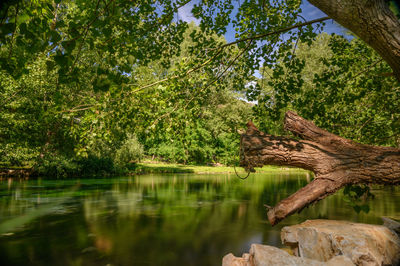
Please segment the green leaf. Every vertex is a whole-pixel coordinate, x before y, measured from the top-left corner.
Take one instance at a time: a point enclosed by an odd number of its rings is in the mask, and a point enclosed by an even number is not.
[[[103,32],[104,35],[107,39],[111,37],[112,30],[110,30],[112,29],[108,27],[104,29]]]
[[[26,35],[24,34],[26,34],[28,30],[27,29],[27,24],[25,23],[21,23],[19,27],[20,34]]]
[[[50,3],[48,3],[47,6],[48,7],[50,11],[54,11],[54,8],[52,4]]]
[[[357,205],[352,207],[354,208],[353,209],[358,213],[360,213],[361,209],[361,207]]]
[[[55,56],[54,55],[54,59],[57,64],[62,67],[63,67],[68,64],[68,59],[66,55],[64,54],[59,54]]]
[[[24,14],[19,15],[17,20],[17,24],[21,24],[24,23],[30,19],[30,18],[29,14],[24,13]]]
[[[95,92],[104,91],[108,91],[111,85],[111,81],[107,78],[107,75],[101,75],[95,79],[93,83],[93,88]]]
[[[361,210],[366,213],[369,213],[370,209],[369,205],[365,204],[365,205],[360,206]]]
[[[71,54],[74,48],[75,48],[76,42],[75,40],[70,40],[68,41],[63,41],[61,44],[64,49],[65,49],[68,54]]]
[[[47,60],[46,63],[47,71],[49,72],[54,69],[55,63],[55,62],[51,60]]]
[[[15,29],[15,23],[6,23],[0,27],[0,35],[4,35],[11,34]]]
[[[135,57],[131,55],[129,55],[127,59],[129,64],[133,65],[135,61]]]
[[[23,37],[23,35],[22,37],[21,35],[17,37],[16,42],[18,46],[24,46],[25,45],[25,41]]]
[[[52,43],[56,43],[60,41],[61,39],[61,38],[60,34],[56,31],[52,30],[50,33],[51,37],[50,36],[50,40]]]
[[[65,24],[64,20],[58,20],[56,23],[56,28],[60,28],[65,27],[66,24]]]

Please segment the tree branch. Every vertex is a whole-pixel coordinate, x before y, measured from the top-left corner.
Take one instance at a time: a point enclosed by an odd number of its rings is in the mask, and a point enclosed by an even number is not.
[[[289,197],[281,201],[274,207],[270,207],[267,214],[269,220],[272,225],[274,225],[278,223],[286,217],[296,212],[300,212],[303,208],[319,200],[324,198],[340,189],[341,186],[333,180],[331,179],[318,178],[313,180],[306,186],[302,188],[293,194]]]
[[[354,0],[350,1],[334,0],[310,0],[309,2],[324,12],[337,22],[354,33],[373,48],[391,67],[397,80],[400,81],[400,21],[392,11],[390,10],[386,0]]]
[[[207,60],[203,63],[195,67],[180,75],[177,75],[166,78],[160,80],[143,86],[133,91],[132,93],[135,93],[144,89],[157,85],[166,81],[183,77],[202,68],[207,65],[215,59],[218,55],[222,53],[225,48],[236,44],[242,42],[250,41],[260,39],[268,36],[273,35],[279,34],[296,28],[302,27],[330,19],[329,17],[325,17],[298,24],[278,30],[273,32],[262,34],[257,35],[247,38],[242,39],[232,42],[223,45],[212,50],[218,50],[211,58]],[[129,86],[136,84],[125,84]]]
[[[282,200],[274,208],[270,207],[268,213],[268,219],[273,226],[286,217],[301,210],[305,207],[330,195],[346,185],[359,183],[366,184],[388,184],[393,185],[400,184],[400,149],[385,147],[372,146],[361,144],[342,138],[316,126],[311,122],[299,116],[293,112],[287,111],[284,124],[285,128],[301,138],[301,140],[269,135],[259,131],[250,121],[247,131],[241,135],[241,152],[240,165],[248,171],[264,165],[282,165],[298,167],[314,172],[316,178],[307,185],[286,199]]]
[[[221,78],[228,70],[237,60],[237,59],[241,57],[245,51],[249,48],[251,42],[250,40],[248,46],[239,53],[238,54],[236,57],[229,62],[227,67],[215,78],[207,84],[204,87],[191,97],[191,99],[187,102],[183,108],[185,110],[192,101],[198,96],[199,92],[206,90],[206,89]],[[177,110],[179,106],[179,104],[177,104],[173,110],[164,114],[156,119],[148,128],[150,128],[154,126],[162,119],[167,116],[168,116]]]
[[[106,5],[102,11],[98,13],[96,9],[95,15],[92,19],[84,28],[84,32],[86,32],[97,19],[103,14],[107,11],[107,9],[112,2],[114,2],[114,0],[110,0]],[[69,40],[67,46],[68,46],[70,42],[80,39],[84,34],[78,34],[77,36]]]
[[[201,64],[179,75],[176,75],[162,79],[157,81],[143,86],[131,92],[134,93],[135,93],[147,88],[157,85],[166,81],[184,77],[198,70],[199,70],[214,60],[222,51],[223,50],[220,50],[212,56],[212,57]],[[128,86],[134,85],[136,84],[125,84]]]
[[[19,4],[18,2],[16,6],[15,17],[15,22],[14,22],[15,24],[14,29],[12,33],[10,44],[9,52],[8,57],[8,59],[10,59],[13,51],[13,47],[14,37],[16,32],[17,26],[17,19],[19,11]]]
[[[379,63],[383,61],[383,59],[381,58],[370,65],[365,69],[359,72],[351,78],[353,79],[353,80],[359,76],[370,71],[370,69]]]
[[[260,39],[264,38],[268,36],[279,34],[289,31],[296,28],[299,28],[316,23],[326,21],[324,20],[332,19],[329,17],[323,17],[321,18],[302,23],[298,24],[296,24],[292,26],[277,30],[278,31],[270,32],[268,33],[255,35],[250,37],[241,39],[222,45],[219,49],[224,48],[229,46],[234,45],[241,42],[245,42],[247,41]]]

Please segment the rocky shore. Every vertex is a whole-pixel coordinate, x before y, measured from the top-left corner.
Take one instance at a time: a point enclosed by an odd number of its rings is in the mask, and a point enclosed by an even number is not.
[[[388,218],[383,218],[385,225],[375,225],[333,220],[309,220],[303,223],[296,225],[284,227],[281,231],[281,241],[288,249],[281,249],[274,247],[265,245],[257,244],[252,245],[249,252],[242,255],[242,257],[236,257],[231,253],[226,255],[223,259],[222,266],[256,266],[285,265],[289,266],[300,265],[315,266],[326,265],[330,266],[337,265],[361,265],[365,266],[374,265],[400,265],[400,238],[398,234],[400,231],[400,223]]]

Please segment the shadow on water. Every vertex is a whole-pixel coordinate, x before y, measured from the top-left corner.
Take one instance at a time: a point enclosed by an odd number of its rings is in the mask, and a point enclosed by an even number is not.
[[[155,174],[160,173],[194,173],[194,170],[185,168],[187,166],[181,165],[173,166],[167,165],[169,166],[147,165],[141,165],[134,164],[130,165],[129,170],[134,171],[137,173]]]
[[[280,229],[285,226],[316,218],[341,219],[367,223],[381,223],[380,216],[397,216],[400,210],[400,206],[394,204],[400,200],[400,190],[396,188],[376,188],[373,192],[377,197],[370,202],[371,210],[368,214],[362,213],[358,214],[341,199],[341,193],[332,196],[272,227],[267,222],[266,212],[263,204],[273,205],[286,197],[307,183],[307,173],[252,175],[246,180],[241,180],[233,175],[199,175],[189,174],[147,175],[116,179],[90,179],[55,181],[45,180],[13,182],[0,182],[0,265],[205,265],[220,265],[223,255],[230,252],[238,255],[248,250],[251,243],[261,243],[280,246]]]

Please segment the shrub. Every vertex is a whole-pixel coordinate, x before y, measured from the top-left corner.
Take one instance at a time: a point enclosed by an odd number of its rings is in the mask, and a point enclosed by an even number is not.
[[[89,156],[86,158],[70,158],[66,156],[62,155],[50,155],[52,156],[47,156],[38,161],[34,168],[37,175],[41,176],[57,178],[78,177],[85,177],[106,176],[115,173],[115,170],[113,162],[110,158],[101,158],[94,156]]]
[[[87,150],[89,154],[94,156],[96,157],[103,158],[107,157],[108,158],[112,158],[114,153],[115,153],[115,146],[114,148],[115,143],[111,143],[101,138],[98,137],[91,140],[88,145]]]
[[[150,149],[149,151],[150,153],[155,155],[161,159],[165,161],[172,162],[187,162],[188,158],[187,154],[181,145],[177,146],[178,145],[175,145],[180,143],[173,144],[175,143],[163,143],[154,148]]]
[[[40,176],[52,177],[59,178],[65,178],[68,176],[76,176],[79,171],[79,166],[73,159],[64,156],[56,155],[48,155],[40,159],[34,167],[36,173]]]
[[[25,163],[35,160],[38,155],[38,151],[30,148],[20,146],[14,143],[8,143],[10,144],[0,145],[0,161],[3,163],[14,166],[21,166]]]
[[[132,134],[128,134],[126,139],[121,146],[116,152],[115,156],[114,161],[118,166],[124,166],[131,162],[136,162],[143,158],[144,153],[143,146],[138,140],[136,136]]]

